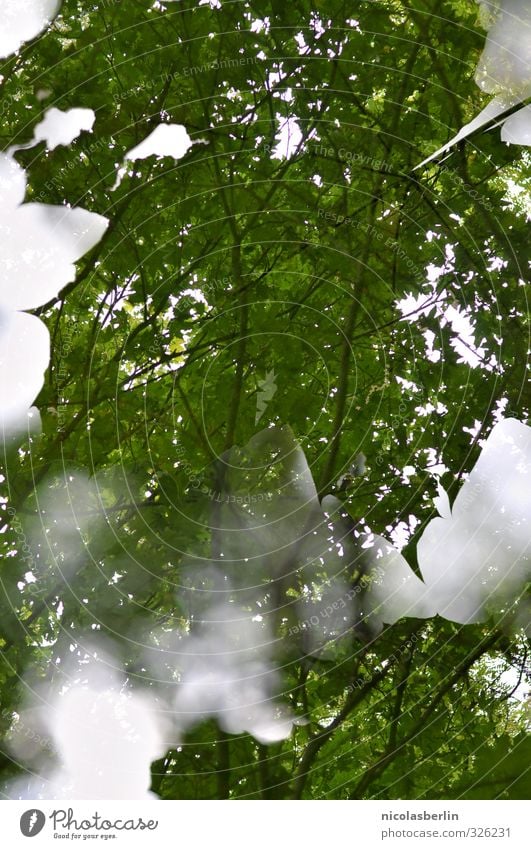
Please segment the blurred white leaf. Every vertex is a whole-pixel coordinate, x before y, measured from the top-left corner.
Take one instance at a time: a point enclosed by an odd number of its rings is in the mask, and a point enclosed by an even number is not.
[[[365,591],[360,599],[363,621],[368,622],[373,629],[380,630],[384,624],[391,625],[404,617],[427,618],[434,616],[437,611],[426,586],[413,571],[401,553],[389,542],[377,534],[364,534],[360,539],[364,552],[366,584]]]
[[[451,518],[451,509],[448,495],[446,491],[439,482],[438,485],[438,496],[433,499],[433,501],[435,508],[438,512],[440,517],[447,519]]]
[[[82,131],[91,131],[95,121],[95,114],[92,109],[82,108],[74,108],[64,111],[52,107],[46,111],[44,119],[36,125],[34,132],[33,139],[28,143],[11,147],[8,152],[11,156],[15,151],[31,148],[44,141],[48,150],[53,150],[58,146],[68,146],[79,136]]]
[[[6,434],[23,429],[28,408],[40,391],[50,356],[48,330],[38,318],[17,311],[39,307],[57,295],[64,286],[75,279],[75,262],[100,240],[108,225],[108,219],[82,209],[33,203],[23,204],[27,177],[24,170],[9,156],[0,153],[0,361],[2,368],[0,376],[0,423]]]
[[[481,6],[489,29],[484,49],[478,64],[475,77],[476,84],[484,91],[495,95],[492,101],[470,122],[463,127],[449,142],[419,164],[414,171],[447,153],[458,143],[483,128],[492,128],[492,122],[506,111],[531,97],[531,3],[527,0],[500,0],[496,3],[477,0]],[[502,140],[511,144],[530,145],[531,131],[530,107],[525,107],[502,122]]]
[[[501,134],[501,140],[507,143],[527,146],[531,146],[531,104],[520,110],[505,121],[502,127]]]
[[[0,0],[0,18],[2,22],[0,29],[0,59],[5,58],[18,50],[23,43],[32,39],[39,35],[54,18],[60,6],[60,0]]]
[[[57,295],[64,286],[75,279],[75,262],[100,241],[108,225],[108,219],[83,209],[64,206],[53,206],[37,203],[22,203],[26,181],[23,169],[9,157],[0,155],[0,189],[1,193],[0,224],[0,306],[15,310],[32,309],[42,305]]]
[[[150,766],[152,761],[164,754],[170,741],[166,739],[166,725],[161,719],[156,701],[147,692],[135,692],[119,672],[119,660],[98,649],[89,660],[86,643],[81,652],[82,664],[69,663],[61,692],[56,688],[52,697],[48,688],[45,699],[34,693],[20,716],[22,728],[47,743],[43,753],[44,759],[30,779],[15,779],[10,785],[10,798],[49,799],[125,799],[146,800],[156,798],[149,790],[151,781]],[[27,733],[15,734],[10,747],[16,754],[28,758]]]
[[[444,154],[449,152],[455,145],[464,140],[474,133],[489,126],[501,115],[519,102],[519,98],[499,95],[492,100],[487,105],[472,121],[468,123],[445,145],[440,148],[416,166],[414,170],[418,170],[433,161],[440,158]]]
[[[479,459],[456,497],[451,513],[431,521],[424,530],[417,547],[418,563],[432,599],[441,617],[465,624],[484,620],[489,603],[497,609],[514,601],[530,576],[531,528],[531,428],[513,419],[504,419],[495,425],[484,445]]]
[[[50,354],[50,344],[49,333],[45,325],[37,317],[23,313],[5,311],[0,308],[0,429],[4,429],[7,433],[24,430],[28,409],[42,388],[44,381],[44,373],[48,365]]]
[[[202,140],[192,141],[184,126],[175,124],[159,124],[144,140],[125,154],[124,165],[120,168],[112,191],[118,187],[126,171],[125,163],[155,156],[159,158],[166,157],[171,157],[177,160],[183,158],[193,144],[208,144]]]

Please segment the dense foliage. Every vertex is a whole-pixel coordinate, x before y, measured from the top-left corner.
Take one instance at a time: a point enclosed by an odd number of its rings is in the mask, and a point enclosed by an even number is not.
[[[50,31],[1,64],[2,149],[26,141],[48,106],[94,108],[94,131],[48,153],[42,145],[16,155],[28,172],[27,200],[82,206],[109,218],[111,224],[99,244],[79,263],[76,281],[38,311],[52,336],[52,359],[38,404],[43,432],[7,457],[2,487],[16,514],[2,535],[0,643],[4,780],[25,771],[7,747],[15,711],[24,698],[24,680],[57,683],[72,643],[92,632],[108,637],[133,683],[154,687],[139,644],[150,632],[187,629],[193,616],[179,592],[192,566],[201,571],[214,546],[215,460],[272,423],[289,425],[308,459],[320,495],[339,494],[352,518],[406,544],[405,553],[414,567],[415,541],[432,515],[438,469],[452,500],[479,453],[479,444],[502,413],[526,422],[528,228],[525,217],[531,164],[526,148],[503,145],[497,132],[480,135],[457,147],[446,161],[412,172],[415,165],[448,140],[486,101],[472,79],[485,36],[473,0],[253,1],[151,4],[148,0],[66,0]],[[510,610],[482,625],[460,626],[441,619],[403,619],[371,641],[352,631],[348,650],[322,660],[291,649],[282,655],[282,700],[305,719],[286,740],[265,746],[249,735],[230,735],[210,719],[195,727],[153,766],[153,790],[163,798],[526,798],[530,789],[526,704],[509,696],[515,679],[525,680],[527,658],[521,613]],[[56,540],[41,499],[65,500],[65,479],[76,468],[94,477],[107,518],[62,541]],[[124,155],[163,121],[183,124],[195,143],[181,160],[151,158],[131,164],[118,189],[111,190]],[[294,627],[288,607],[275,622],[279,641]],[[352,461],[363,453],[367,468],[349,474]],[[32,563],[20,558],[21,538],[29,542]],[[282,125],[292,133],[289,150],[279,134]]]

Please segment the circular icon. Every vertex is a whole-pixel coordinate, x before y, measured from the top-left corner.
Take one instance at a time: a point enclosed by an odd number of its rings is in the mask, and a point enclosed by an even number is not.
[[[37,809],[31,809],[22,814],[20,821],[20,829],[23,835],[27,837],[33,837],[40,833],[45,824],[46,818],[43,812]]]

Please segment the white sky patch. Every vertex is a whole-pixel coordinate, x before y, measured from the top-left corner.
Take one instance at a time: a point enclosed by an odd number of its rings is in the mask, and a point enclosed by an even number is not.
[[[287,74],[281,67],[276,71],[269,72],[266,86],[268,90],[271,90],[279,85],[283,80],[287,78]],[[288,87],[284,90],[286,91],[278,90],[274,91],[273,95],[276,99],[280,99],[286,102],[293,102],[293,95],[292,88]],[[276,115],[277,120],[282,120],[281,116]]]
[[[473,667],[471,671],[474,676],[485,667],[493,677],[498,685],[502,685],[506,691],[510,702],[525,702],[531,695],[525,673],[521,675],[521,671],[519,667],[509,663],[508,658],[497,652],[494,656],[486,656],[477,664]]]
[[[442,461],[434,448],[430,448],[426,449],[426,461],[423,468],[435,477],[439,477],[450,470]]]
[[[415,411],[419,416],[422,415],[424,416],[433,414],[434,413],[438,415],[443,415],[447,413],[449,409],[441,402],[439,400],[435,406],[430,400],[423,405],[415,407]]]
[[[404,521],[399,522],[394,528],[390,526],[386,528],[395,547],[400,551],[406,546],[415,529],[420,522],[414,515],[409,515],[407,523]]]
[[[79,136],[82,131],[87,131],[91,132],[96,118],[94,110],[85,108],[74,108],[64,111],[52,107],[46,111],[44,118],[35,128],[32,140],[26,144],[14,146],[8,150],[9,155],[19,150],[31,148],[44,141],[48,150],[53,150],[59,146],[68,146]]]
[[[362,31],[360,27],[360,22],[356,19],[347,19],[346,24],[356,30],[356,31],[361,33]]]
[[[244,124],[253,123],[257,121],[258,117],[257,113],[253,111],[242,117],[241,120],[238,117],[234,116],[231,117],[231,123],[239,123]]]
[[[489,257],[489,264],[487,267],[487,272],[501,271],[502,269],[507,267],[508,263],[501,258],[496,256]]]
[[[268,90],[269,90],[276,86],[286,78],[287,74],[280,68],[276,71],[269,71],[266,86]]]
[[[454,335],[450,343],[457,355],[457,362],[467,364],[472,367],[480,366],[489,371],[493,370],[496,366],[496,361],[492,356],[490,362],[485,362],[486,349],[482,346],[485,340],[476,345],[473,321],[468,313],[454,305],[447,305],[449,298],[448,292],[444,290],[438,294],[435,291],[435,282],[442,275],[444,267],[436,267],[432,265],[427,268],[433,293],[417,295],[410,293],[394,303],[405,321],[412,322],[417,322],[420,316],[428,316],[434,310],[436,316],[439,320],[441,328],[449,324]],[[423,333],[426,345],[426,353],[429,360],[437,363],[440,359],[440,353],[433,348],[435,333],[427,328]],[[451,246],[447,246],[450,251],[450,259],[452,252]]]
[[[270,21],[269,17],[262,19],[257,19],[253,20],[250,27],[250,31],[257,33],[264,32],[264,34],[268,34],[270,30]]]
[[[458,355],[458,361],[469,365],[475,367],[481,364],[485,356],[485,349],[480,346],[476,346],[474,334],[474,327],[469,317],[452,306],[449,306],[444,313],[444,318],[450,323],[452,330],[457,336],[450,343]]]
[[[24,42],[31,40],[41,33],[52,20],[59,10],[60,0],[0,0],[0,16],[2,23],[0,29],[0,59],[6,58],[20,48]]]
[[[242,99],[240,91],[234,88],[235,87],[231,87],[225,91],[225,95],[229,101],[241,101]]]
[[[177,305],[181,299],[189,297],[194,299],[197,303],[202,303],[206,306],[210,306],[210,305],[204,293],[201,289],[197,288],[190,288],[183,290],[182,294],[180,294],[178,298],[174,298],[174,296],[170,296],[170,299],[173,306]]]
[[[420,392],[420,387],[412,381],[399,375],[395,375],[395,379],[398,384],[406,389],[409,389],[416,393]]]
[[[412,293],[408,293],[405,297],[395,302],[396,307],[401,314],[404,320],[411,321],[417,321],[419,316],[428,316],[435,307],[437,296],[435,288],[432,284],[432,292],[428,293],[423,293],[416,295]]]
[[[520,676],[520,671],[512,666],[500,675],[500,683],[506,686],[509,692],[512,692],[510,699],[517,701],[524,702],[530,695],[529,687],[525,679],[525,676]]]
[[[531,192],[529,186],[529,179],[524,179],[521,183],[517,183],[512,179],[508,178],[506,182],[506,195],[504,200],[514,212],[515,209],[520,210],[525,214],[527,220],[531,220]]]
[[[426,356],[429,361],[435,363],[440,361],[441,357],[441,351],[434,349],[433,344],[435,340],[435,333],[428,329],[423,332],[423,334],[426,344]]]
[[[296,153],[297,149],[303,138],[303,135],[301,131],[296,118],[290,117],[284,119],[277,113],[276,117],[279,122],[279,129],[275,137],[278,142],[271,155],[272,159],[289,159]]]
[[[411,476],[412,476],[416,473],[416,469],[414,466],[407,464],[409,465],[404,466],[402,470],[398,469],[394,470],[396,475],[400,478],[402,484],[409,485]]]
[[[473,427],[467,427],[465,426],[462,428],[464,432],[468,433],[471,437],[471,443],[477,437],[481,430],[482,426],[482,421],[475,419]]]
[[[326,31],[322,21],[320,17],[316,13],[312,13],[310,24],[310,29],[312,29],[315,35],[316,39],[319,39]]]
[[[499,400],[498,400],[496,404],[496,408],[493,412],[493,417],[495,422],[499,422],[505,415],[505,411],[509,403],[508,399],[505,397]]]
[[[302,55],[308,50],[308,46],[305,41],[303,33],[299,31],[294,37],[295,41],[297,45],[299,54]]]

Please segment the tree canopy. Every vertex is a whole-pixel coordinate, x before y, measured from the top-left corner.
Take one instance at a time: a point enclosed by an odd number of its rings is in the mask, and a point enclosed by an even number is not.
[[[263,509],[273,511],[282,485],[282,440],[259,457],[259,433],[285,433],[305,456],[320,501],[330,495],[341,501],[343,520],[393,541],[418,576],[417,543],[434,512],[439,483],[454,501],[493,427],[502,417],[527,422],[529,214],[529,149],[502,142],[499,131],[473,133],[440,159],[414,168],[456,135],[489,101],[473,80],[486,37],[474,0],[366,0],[155,2],[148,0],[65,0],[47,31],[0,63],[1,149],[20,146],[15,159],[27,172],[26,202],[78,207],[109,219],[101,238],[77,263],[77,275],[55,295],[29,312],[46,324],[51,338],[50,363],[36,404],[42,432],[6,448],[2,484],[0,663],[3,794],[13,780],[24,782],[57,756],[56,745],[27,729],[22,709],[31,690],[41,706],[72,679],[67,663],[99,644],[123,671],[129,686],[155,697],[161,716],[197,708],[178,695],[186,671],[195,675],[204,643],[180,650],[180,635],[193,636],[208,621],[208,651],[230,654],[253,649],[241,679],[261,682],[255,699],[296,720],[290,734],[269,739],[247,715],[232,727],[224,717],[239,689],[220,708],[200,710],[151,765],[152,791],[164,799],[268,798],[355,799],[527,798],[531,787],[528,701],[521,694],[529,673],[526,639],[530,611],[522,599],[477,623],[462,625],[439,616],[402,618],[378,632],[346,622],[342,639],[327,652],[308,650],[311,619],[333,602],[318,592],[304,616],[307,585],[296,576],[275,573],[276,553],[263,554],[250,529],[231,523],[229,492],[256,499],[258,491],[272,493]],[[49,108],[94,110],[96,122],[69,143],[52,144],[34,131]],[[230,603],[268,625],[267,665],[255,633],[214,616],[205,599]],[[132,154],[159,126],[182,126],[179,155]],[[248,574],[223,566],[234,532],[239,560],[259,558]]]

